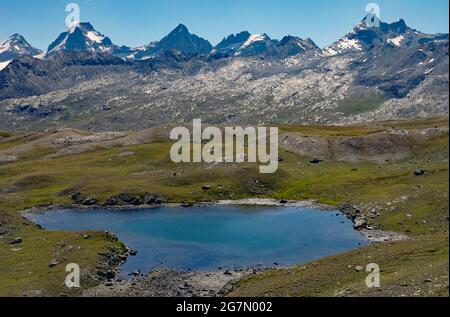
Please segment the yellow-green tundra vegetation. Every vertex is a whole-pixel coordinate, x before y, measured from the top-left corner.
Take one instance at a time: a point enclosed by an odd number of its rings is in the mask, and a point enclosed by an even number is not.
[[[80,295],[83,289],[100,282],[92,276],[107,265],[105,253],[124,250],[125,246],[105,233],[85,232],[79,233],[53,232],[41,229],[20,216],[20,211],[34,207],[73,204],[72,193],[95,197],[99,204],[120,193],[142,194],[146,192],[159,194],[166,202],[189,203],[256,197],[295,200],[311,199],[338,207],[348,203],[358,207],[370,226],[407,235],[407,240],[374,243],[353,251],[285,269],[278,269],[247,277],[236,283],[230,296],[448,296],[448,186],[448,119],[436,118],[411,121],[375,123],[362,126],[333,127],[329,126],[280,126],[281,162],[276,174],[259,174],[257,164],[190,164],[178,165],[171,162],[169,155],[171,144],[167,139],[169,132],[162,127],[148,132],[148,138],[141,132],[106,137],[103,133],[97,138],[88,138],[94,133],[70,130],[19,133],[0,132],[0,279],[0,296],[17,296]],[[312,144],[331,144],[337,140],[349,140],[356,157],[336,153],[340,145],[324,147],[319,165],[310,162],[314,156],[283,142],[287,136],[310,140]],[[75,261],[88,273],[81,290],[68,292],[64,285],[65,264]],[[357,267],[364,267],[370,263],[378,263],[381,269],[381,288],[369,289],[365,286],[366,273]],[[400,137],[403,141],[387,149],[403,152],[382,161],[375,159],[387,133],[390,138]],[[374,135],[381,135],[375,144],[358,142]],[[22,244],[9,244],[16,237],[22,237]],[[415,175],[416,170],[424,170],[423,175]],[[211,190],[204,190],[203,185],[209,185]],[[57,257],[57,265],[50,265]],[[311,151],[316,154],[314,145]]]

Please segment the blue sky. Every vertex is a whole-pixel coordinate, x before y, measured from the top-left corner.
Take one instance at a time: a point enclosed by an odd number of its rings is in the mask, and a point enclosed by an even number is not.
[[[310,37],[320,46],[328,45],[350,31],[354,25],[364,17],[366,4],[375,1],[380,7],[382,21],[390,22],[404,18],[409,26],[427,33],[448,32],[449,18],[448,14],[449,6],[448,0],[314,0],[307,1],[293,0],[109,0],[35,0],[0,0],[0,40],[7,39],[12,33],[22,33],[32,45],[44,50],[62,32],[66,29],[65,22],[66,17],[65,6],[70,2],[78,3],[81,10],[81,21],[90,21],[98,31],[110,37],[116,45],[140,46],[161,38],[180,23],[184,23],[192,32],[207,39],[214,45],[226,35],[246,30],[252,33],[266,33],[273,38],[279,39],[285,35],[295,35],[303,38]]]

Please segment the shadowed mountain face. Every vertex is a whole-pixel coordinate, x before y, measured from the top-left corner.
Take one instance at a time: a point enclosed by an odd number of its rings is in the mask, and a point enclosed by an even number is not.
[[[214,48],[214,52],[231,56],[235,54],[244,43],[250,38],[251,34],[247,31],[243,31],[243,32],[236,34],[232,34],[225,38]]]
[[[211,51],[212,47],[208,41],[190,33],[184,25],[180,24],[171,32],[158,43],[155,47],[155,54],[158,54],[160,52],[166,51],[174,49],[179,51],[185,54],[207,54]]]
[[[234,35],[233,34],[225,38],[215,47],[211,53],[212,56],[221,58],[225,57],[236,56],[255,57],[255,56],[279,58],[283,58],[300,54],[310,51],[320,51],[319,47],[310,39],[303,40],[297,37],[289,36],[284,37],[281,41],[273,40],[266,34],[260,34],[252,35],[246,31]]]
[[[186,26],[180,24],[178,26],[159,42],[153,42],[141,48],[131,49],[130,53],[126,58],[130,60],[144,60],[162,55],[169,51],[176,51],[185,55],[206,55],[210,53],[212,49],[212,45],[208,41],[190,33]]]
[[[316,51],[317,53],[321,49],[309,38],[304,40],[300,38],[291,36],[285,36],[277,45],[275,51],[278,56],[282,57],[286,57],[293,56],[304,53],[310,51]]]
[[[288,36],[279,41],[271,39],[267,34],[251,34],[245,31],[225,38],[214,48],[205,40],[191,33],[181,24],[161,40],[139,48],[119,47],[86,23],[61,35],[50,47],[47,56],[42,60],[33,58],[27,54],[12,61],[0,73],[0,129],[34,129],[65,126],[97,130],[124,130],[145,128],[168,122],[182,123],[198,117],[209,123],[267,124],[276,123],[349,123],[447,115],[448,111],[448,34],[424,34],[409,27],[401,20],[390,24],[381,23],[379,28],[368,27],[364,22],[359,23],[351,32],[328,47],[321,49],[311,40]]]

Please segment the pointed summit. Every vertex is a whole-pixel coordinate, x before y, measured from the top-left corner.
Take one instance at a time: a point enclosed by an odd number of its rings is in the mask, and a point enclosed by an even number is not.
[[[198,35],[191,34],[186,26],[180,23],[178,26],[159,42],[156,44],[152,53],[154,55],[158,55],[163,53],[166,51],[175,50],[179,51],[184,54],[208,54],[212,49],[211,44],[206,40],[197,36]]]
[[[48,47],[46,55],[50,55],[58,51],[75,52],[88,52],[92,53],[105,52],[110,52],[114,47],[114,45],[109,38],[96,31],[90,22],[83,22],[65,32],[61,33],[57,39]]]
[[[189,30],[188,29],[185,25],[180,23],[171,33],[185,33],[189,34]]]
[[[21,34],[15,33],[9,37],[6,41],[0,43],[0,62],[10,61],[19,57],[24,56],[34,56],[40,54],[41,52],[40,50],[31,46]]]

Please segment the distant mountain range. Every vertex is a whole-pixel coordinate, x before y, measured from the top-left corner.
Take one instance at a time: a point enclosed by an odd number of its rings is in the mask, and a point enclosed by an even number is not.
[[[157,57],[169,51],[177,51],[186,55],[211,55],[217,57],[270,55],[291,56],[310,50],[320,50],[311,39],[303,40],[297,37],[287,36],[280,41],[271,39],[267,34],[251,34],[245,31],[238,34],[228,36],[214,48],[209,41],[190,33],[186,25],[180,24],[163,39],[141,47],[133,48],[113,44],[110,38],[95,30],[90,23],[84,22],[69,30],[60,34],[56,40],[50,44],[46,52],[41,57],[46,58],[57,52],[83,52],[101,54],[109,54],[129,61],[144,60]],[[28,44],[21,35],[14,35],[21,38],[24,44],[19,46],[24,49],[22,55],[6,55],[11,47],[11,54],[14,46],[5,46],[5,55],[0,61],[4,62],[25,55],[33,56],[43,53]]]
[[[382,23],[376,28],[367,26],[363,20],[349,33],[329,46],[321,49],[310,39],[286,36],[280,40],[271,39],[267,34],[251,34],[245,31],[227,36],[214,47],[206,40],[190,32],[182,23],[162,39],[137,48],[116,45],[106,36],[95,30],[91,23],[82,23],[58,36],[49,46],[46,53],[34,48],[21,36],[16,33],[0,45],[0,129],[37,128],[66,125],[94,129],[126,129],[153,126],[160,123],[187,120],[197,115],[212,122],[303,123],[343,123],[431,116],[448,114],[448,34],[425,34],[407,26],[404,20],[391,23]]]
[[[60,34],[56,40],[50,44],[44,55],[39,49],[33,48],[20,34],[15,34],[0,45],[0,62],[8,62],[22,56],[34,56],[40,58],[46,58],[57,52],[83,52],[99,54],[109,54],[128,61],[147,60],[164,54],[169,51],[177,51],[185,55],[196,55],[211,56],[218,58],[237,56],[246,57],[257,56],[288,57],[311,51],[321,52],[325,55],[332,55],[369,50],[377,46],[388,45],[401,47],[438,40],[448,40],[448,34],[441,34],[431,35],[422,33],[408,27],[403,19],[390,24],[382,22],[379,28],[366,27],[364,20],[355,27],[352,32],[322,50],[309,38],[304,40],[293,36],[287,36],[279,41],[271,39],[267,34],[251,34],[246,31],[236,34],[232,34],[226,37],[214,47],[206,40],[190,33],[185,25],[180,24],[164,38],[141,47],[133,48],[113,44],[110,38],[95,30],[91,23],[80,23],[75,27]]]

